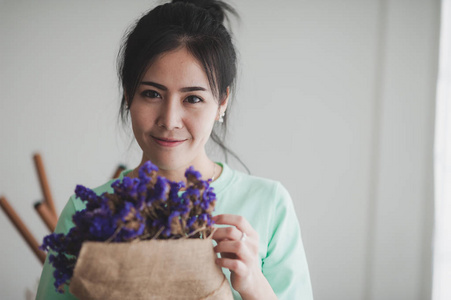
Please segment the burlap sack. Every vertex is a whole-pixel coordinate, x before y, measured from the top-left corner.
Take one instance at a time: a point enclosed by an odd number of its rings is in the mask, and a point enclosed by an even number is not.
[[[214,253],[211,239],[181,239],[177,240],[160,240],[142,241],[134,243],[114,243],[84,242],[70,284],[70,292],[80,299],[109,299],[113,300],[140,299],[233,299],[229,284],[221,270],[215,263],[216,254]]]

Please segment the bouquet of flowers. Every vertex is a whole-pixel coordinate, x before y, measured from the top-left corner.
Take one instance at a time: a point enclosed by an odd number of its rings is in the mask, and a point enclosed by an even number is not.
[[[42,249],[47,251],[52,250],[49,254],[49,261],[54,267],[55,287],[59,292],[64,293],[64,286],[70,283],[70,292],[81,299],[178,299],[217,299],[232,298],[228,282],[214,261],[216,257],[211,239],[213,229],[212,214],[215,204],[216,196],[208,181],[201,180],[201,174],[191,167],[185,173],[187,184],[174,182],[157,175],[158,168],[149,161],[139,168],[138,178],[124,177],[113,182],[111,186],[114,192],[100,195],[85,187],[78,185],[75,190],[75,195],[86,203],[86,209],[75,213],[73,217],[74,226],[67,234],[53,233],[44,238]]]

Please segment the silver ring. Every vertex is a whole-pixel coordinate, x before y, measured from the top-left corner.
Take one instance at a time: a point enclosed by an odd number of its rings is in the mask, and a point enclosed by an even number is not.
[[[246,240],[247,236],[245,232],[242,232],[242,235],[240,239],[240,242],[244,242]]]

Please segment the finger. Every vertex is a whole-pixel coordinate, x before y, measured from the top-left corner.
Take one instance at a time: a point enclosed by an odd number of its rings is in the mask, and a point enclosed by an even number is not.
[[[237,259],[239,258],[234,254],[230,253],[220,253],[220,257],[222,258]]]
[[[214,247],[214,251],[217,253],[224,253],[233,254],[237,256],[237,257],[241,259],[246,260],[250,257],[250,252],[247,246],[243,243],[239,241],[224,241],[219,243]]]
[[[236,259],[224,258],[217,258],[216,260],[216,264],[222,268],[226,268],[240,276],[244,275],[244,274],[246,270],[246,265],[241,261]]]
[[[243,217],[238,215],[228,214],[222,214],[214,217],[213,218],[213,219],[216,224],[227,225],[232,225],[238,228],[240,231],[245,232],[249,235],[253,233],[255,231],[254,230],[247,220]]]
[[[223,227],[221,228],[217,228],[215,232],[214,233],[212,238],[218,242],[225,240],[240,240],[243,234],[242,232],[235,227]]]

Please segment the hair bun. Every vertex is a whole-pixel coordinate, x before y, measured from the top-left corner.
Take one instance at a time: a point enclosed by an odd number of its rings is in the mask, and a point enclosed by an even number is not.
[[[204,9],[208,11],[213,17],[216,20],[220,23],[223,23],[226,18],[226,10],[236,16],[238,15],[235,10],[228,4],[220,0],[172,0],[172,3],[176,3],[179,2],[184,3],[191,4]]]

